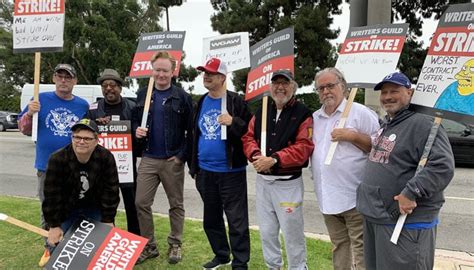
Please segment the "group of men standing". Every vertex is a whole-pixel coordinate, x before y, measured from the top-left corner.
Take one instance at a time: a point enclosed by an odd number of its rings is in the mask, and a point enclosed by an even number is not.
[[[185,212],[183,203],[184,163],[188,162],[189,172],[204,203],[203,226],[214,256],[203,268],[212,270],[231,263],[233,269],[248,269],[250,254],[246,167],[249,161],[256,171],[256,210],[264,259],[268,269],[283,269],[283,263],[279,233],[283,233],[286,249],[288,269],[308,269],[303,216],[304,189],[301,170],[310,163],[318,202],[333,246],[333,269],[429,269],[433,267],[435,238],[439,211],[444,201],[442,192],[453,176],[453,155],[445,132],[441,127],[436,136],[427,163],[420,172],[415,173],[433,121],[430,117],[407,110],[412,93],[410,81],[402,73],[393,73],[384,78],[374,89],[381,90],[381,104],[388,115],[381,128],[376,114],[365,106],[354,103],[344,128],[336,128],[346,105],[347,84],[342,73],[335,68],[326,68],[315,75],[315,85],[322,107],[313,113],[296,98],[297,83],[289,70],[276,70],[271,77],[270,89],[271,99],[266,110],[266,119],[262,119],[262,108],[253,117],[242,97],[226,89],[227,65],[214,57],[198,68],[203,74],[203,84],[208,91],[193,108],[191,96],[171,82],[176,62],[167,52],[157,52],[151,60],[154,84],[146,125],[141,127],[147,89],[139,90],[136,103],[120,97],[123,81],[115,70],[105,69],[98,81],[102,87],[104,99],[90,105],[89,110],[85,101],[72,95],[72,89],[77,81],[77,73],[71,65],[61,64],[56,67],[53,80],[56,84],[56,92],[40,94],[40,102],[31,101],[20,118],[20,129],[25,133],[31,132],[31,114],[39,112],[36,168],[45,226],[51,232],[46,245],[55,246],[73,218],[81,214],[112,225],[119,200],[118,186],[122,191],[127,217],[128,230],[149,240],[137,263],[159,256],[154,230],[152,206],[158,186],[162,183],[170,205],[169,211],[171,230],[168,236],[168,262],[174,264],[182,260],[182,241]],[[118,184],[115,164],[105,149],[97,145],[97,124],[107,124],[111,119],[130,120],[134,134],[134,168],[137,155],[142,157],[132,184]],[[398,245],[391,244],[389,240],[399,214],[409,214]],[[333,141],[339,142],[330,166],[323,163]],[[64,190],[61,181],[65,181],[66,195],[57,195]],[[229,227],[226,233],[224,213]],[[97,170],[97,166],[108,166],[103,170]],[[266,132],[262,132],[262,123],[266,125]]]

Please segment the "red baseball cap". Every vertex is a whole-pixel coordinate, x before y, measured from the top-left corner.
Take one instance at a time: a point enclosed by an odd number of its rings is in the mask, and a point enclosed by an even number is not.
[[[226,64],[219,59],[217,58],[212,58],[208,60],[204,66],[198,66],[197,69],[198,70],[211,73],[219,73],[223,75],[226,75],[227,73],[227,68]]]

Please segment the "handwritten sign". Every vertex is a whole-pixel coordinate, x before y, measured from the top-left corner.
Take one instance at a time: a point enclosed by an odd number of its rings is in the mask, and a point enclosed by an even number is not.
[[[241,69],[246,68],[250,66],[249,45],[249,39],[248,32],[239,32],[237,33],[227,34],[203,39],[203,58],[202,63],[206,63],[210,58],[217,58],[226,63],[228,72],[230,72]]]
[[[130,74],[130,78],[137,78],[152,77],[152,66],[150,60],[157,51],[168,51],[176,61],[176,68],[173,74],[174,76],[178,76],[180,67],[183,47],[185,35],[185,31],[171,31],[167,32],[163,32],[145,33],[140,36],[138,46],[132,64]]]
[[[386,75],[394,71],[404,44],[408,27],[408,24],[389,24],[387,25],[377,25],[362,27],[354,27],[349,29],[346,39],[341,46],[337,60],[336,67],[343,72],[349,87],[372,87]]]
[[[63,37],[65,17],[65,4],[64,0],[16,0],[14,5],[13,32],[13,49],[14,53],[36,52],[43,52],[62,51],[63,45]]]
[[[99,144],[109,150],[113,154],[115,159],[119,177],[119,183],[133,183],[133,168],[132,145],[131,124],[129,120],[123,120],[121,121],[112,121],[105,125],[98,125],[99,129]]]
[[[78,220],[65,234],[64,238],[58,245],[52,254],[50,259],[45,267],[46,270],[69,269],[86,269],[90,270],[113,269],[133,269],[135,262],[148,241],[147,239],[108,225],[89,219]]]
[[[248,75],[246,88],[245,101],[256,99],[264,94],[269,89],[269,85],[271,81],[271,77],[274,71],[281,69],[287,69],[294,72],[294,28],[286,28],[267,37],[250,48],[250,54],[251,70]]]
[[[474,124],[474,4],[470,3],[468,4],[450,5],[439,21],[438,27],[434,35],[411,101],[411,109],[424,113],[439,117],[452,119],[463,122]]]

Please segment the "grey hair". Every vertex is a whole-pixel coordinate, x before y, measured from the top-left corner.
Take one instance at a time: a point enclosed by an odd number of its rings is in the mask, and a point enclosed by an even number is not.
[[[316,73],[315,78],[314,77],[315,82],[323,75],[327,73],[329,73],[335,75],[338,81],[342,84],[343,88],[343,91],[347,91],[347,82],[342,72],[338,69],[334,67],[330,67],[319,71],[319,72]]]

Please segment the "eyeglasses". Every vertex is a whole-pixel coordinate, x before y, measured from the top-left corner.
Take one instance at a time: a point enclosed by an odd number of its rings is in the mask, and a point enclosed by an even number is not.
[[[92,141],[96,140],[96,138],[90,137],[83,137],[75,135],[73,135],[72,138],[73,141],[77,143],[80,142],[81,142],[81,140],[85,142],[86,143],[92,142]]]
[[[280,85],[286,87],[290,85],[290,81],[284,80],[280,81],[274,81],[270,84],[277,86]]]
[[[64,75],[56,73],[53,75],[60,80],[66,80],[64,81],[69,82],[74,78],[70,75]]]
[[[114,88],[118,86],[118,84],[116,83],[103,83],[101,84],[102,88],[108,88],[106,87]]]
[[[325,91],[326,89],[330,91],[334,90],[336,86],[337,85],[341,82],[337,82],[335,83],[328,83],[328,84],[317,87],[316,90],[321,93]]]

